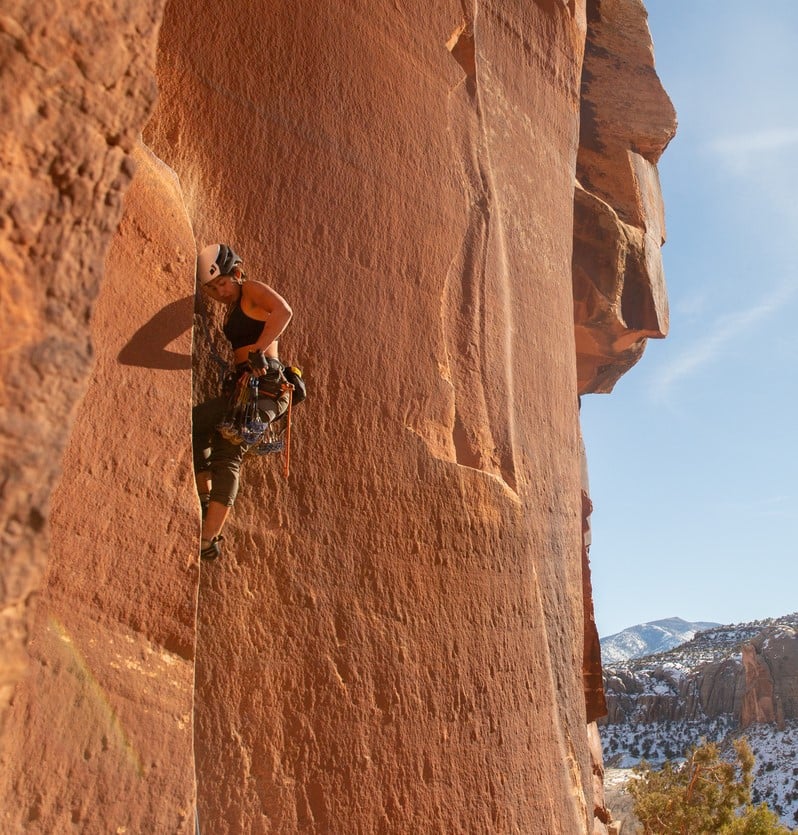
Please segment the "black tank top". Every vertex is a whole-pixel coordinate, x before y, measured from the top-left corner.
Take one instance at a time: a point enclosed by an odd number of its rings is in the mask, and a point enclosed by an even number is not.
[[[239,300],[232,308],[224,325],[223,332],[231,343],[234,350],[255,343],[262,333],[265,322],[251,318],[242,311]]]

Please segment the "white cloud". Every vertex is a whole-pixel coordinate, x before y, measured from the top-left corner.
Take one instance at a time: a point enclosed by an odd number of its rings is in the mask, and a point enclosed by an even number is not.
[[[777,287],[753,307],[720,317],[709,325],[703,337],[685,348],[662,370],[653,382],[651,394],[654,400],[661,402],[667,399],[675,386],[682,380],[721,357],[726,348],[781,309],[798,292],[798,281],[792,280]]]
[[[769,161],[769,157],[763,155],[775,155],[792,151],[798,144],[798,128],[776,128],[716,138],[708,143],[707,148],[713,155],[717,155],[735,173],[742,174]]]
[[[756,516],[777,517],[796,517],[796,496],[788,495],[775,495],[756,499],[751,499],[744,502],[727,502],[718,506],[722,513],[745,514]]]
[[[710,149],[720,153],[727,154],[756,153],[764,151],[781,150],[798,144],[798,128],[779,128],[715,139],[709,145]]]
[[[696,291],[686,294],[677,301],[671,304],[671,315],[683,316],[687,318],[694,318],[705,314],[707,310],[710,300],[710,291],[705,289],[700,291]]]

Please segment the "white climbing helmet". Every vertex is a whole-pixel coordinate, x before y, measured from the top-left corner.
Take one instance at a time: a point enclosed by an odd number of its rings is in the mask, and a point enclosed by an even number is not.
[[[243,263],[241,258],[226,244],[213,244],[204,248],[199,254],[197,261],[197,277],[201,285],[205,285],[219,276],[231,274],[236,265]]]

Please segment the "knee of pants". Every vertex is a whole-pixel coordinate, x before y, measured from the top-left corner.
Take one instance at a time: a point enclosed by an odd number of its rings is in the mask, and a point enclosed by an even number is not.
[[[238,470],[222,469],[222,470],[211,470],[211,483],[210,500],[219,503],[228,507],[232,507],[238,494],[240,480]]]
[[[240,465],[243,452],[239,447],[234,447],[233,450],[229,450],[227,455],[219,456],[216,450],[212,454],[210,460],[211,485],[210,500],[231,507],[234,503],[239,489],[240,477]]]
[[[270,423],[284,414],[288,406],[288,394],[284,393],[276,397],[272,397],[266,396],[258,399],[258,405],[259,410],[267,419]]]

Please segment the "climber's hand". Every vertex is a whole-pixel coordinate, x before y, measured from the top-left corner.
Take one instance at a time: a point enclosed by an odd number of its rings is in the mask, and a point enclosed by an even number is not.
[[[258,377],[264,376],[267,372],[268,366],[268,359],[263,351],[251,351],[248,356],[248,362],[253,374]]]

